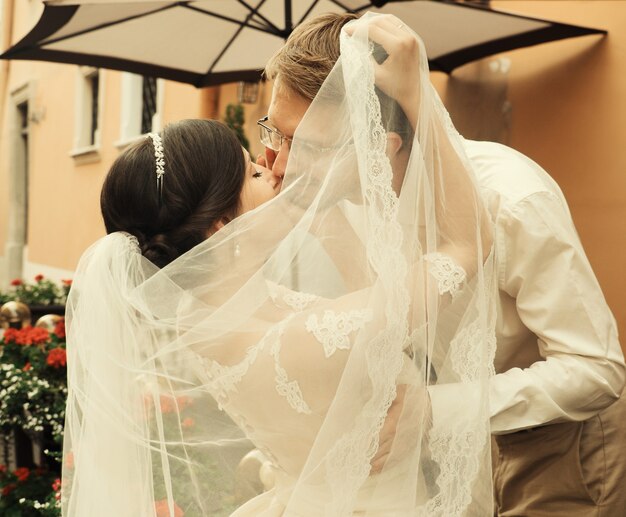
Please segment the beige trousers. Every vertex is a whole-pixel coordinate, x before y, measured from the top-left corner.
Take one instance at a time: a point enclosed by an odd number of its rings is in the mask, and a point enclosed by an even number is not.
[[[626,517],[626,394],[619,400],[596,416],[583,422],[555,424],[495,437],[493,441],[495,515],[505,517]]]

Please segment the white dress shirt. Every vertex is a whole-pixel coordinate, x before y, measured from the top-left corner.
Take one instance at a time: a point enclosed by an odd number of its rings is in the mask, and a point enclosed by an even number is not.
[[[496,375],[491,379],[489,395],[492,433],[500,434],[560,421],[587,419],[614,402],[622,391],[626,377],[624,358],[618,339],[616,324],[580,242],[563,194],[552,178],[533,161],[512,149],[497,143],[466,141],[465,147],[496,225],[495,243],[498,268],[499,300],[497,328]]]
[[[563,194],[554,180],[537,164],[517,151],[497,143],[464,140],[465,149],[496,227],[495,240],[499,288],[495,367],[497,374],[490,379],[489,396],[492,434],[502,434],[555,422],[587,419],[608,406],[618,398],[626,380],[624,357],[618,340],[616,323],[581,245]],[[472,411],[480,401],[470,399],[483,396],[478,390],[473,394],[464,384],[462,394],[457,384],[438,384],[428,387],[434,425],[450,426],[461,411]],[[311,261],[310,266],[300,268],[300,287],[307,292],[327,295],[342,284],[338,275],[336,286],[321,286],[316,275],[305,276],[325,255],[318,244],[309,246],[305,254]],[[353,223],[360,218],[353,213],[349,218]],[[355,231],[359,234],[359,226],[353,224]]]

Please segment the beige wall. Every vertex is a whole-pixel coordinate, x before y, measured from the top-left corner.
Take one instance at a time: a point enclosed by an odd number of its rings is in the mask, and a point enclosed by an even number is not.
[[[559,183],[567,198],[583,244],[618,322],[621,336],[626,336],[626,100],[626,2],[592,1],[493,1],[494,7],[564,22],[609,30],[609,37],[590,36],[546,44],[509,53],[511,64],[508,87],[508,98],[512,105],[510,136],[510,145],[531,157],[545,168]]]

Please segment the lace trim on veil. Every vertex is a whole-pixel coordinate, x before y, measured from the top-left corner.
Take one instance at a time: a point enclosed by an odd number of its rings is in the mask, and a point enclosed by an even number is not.
[[[294,291],[275,283],[267,281],[267,284],[269,296],[278,307],[287,307],[296,312],[301,312],[320,299],[319,296],[310,293]]]
[[[394,350],[407,340],[408,326],[406,321],[409,299],[406,283],[407,266],[401,251],[402,231],[397,219],[398,200],[391,186],[393,173],[386,152],[386,133],[382,124],[380,105],[374,89],[374,73],[369,58],[369,53],[359,49],[356,38],[349,38],[342,31],[341,42],[345,89],[352,94],[346,96],[356,120],[353,127],[359,128],[354,135],[355,144],[367,151],[365,156],[359,156],[361,169],[366,171],[365,195],[368,206],[368,217],[371,227],[371,237],[367,247],[367,255],[371,266],[378,276],[380,288],[384,290],[388,301],[385,307],[386,324],[384,329],[364,346],[372,387],[372,396],[355,422],[353,428],[341,437],[326,456],[327,481],[333,496],[325,508],[328,515],[343,515],[349,513],[354,504],[359,487],[364,483],[370,473],[370,462],[378,447],[378,434],[383,424],[386,411],[396,395],[395,380],[402,368],[402,355]]]
[[[439,492],[426,503],[423,515],[432,516],[463,515],[472,499],[472,484],[465,482],[478,476],[483,458],[477,451],[485,450],[486,444],[489,434],[486,424],[479,419],[468,423],[467,419],[457,419],[455,424],[446,427],[436,426],[431,432],[430,450],[432,459],[438,463],[439,471],[436,481]],[[493,367],[496,345],[496,338],[493,332],[486,335],[481,327],[480,320],[476,319],[458,333],[450,343],[451,366],[462,382],[469,386],[485,375],[485,364],[491,365],[488,375],[495,374]],[[488,357],[483,357],[475,352],[485,346]]]
[[[288,322],[293,318],[289,318],[280,324],[278,331],[278,335],[271,349],[271,354],[274,359],[276,390],[278,394],[284,397],[292,409],[299,413],[306,414],[311,414],[311,409],[305,401],[300,387],[297,381],[294,380],[290,381],[286,371],[281,365],[279,356],[282,343],[281,338]]]
[[[454,298],[459,292],[466,278],[466,271],[460,266],[448,255],[436,252],[424,255],[424,260],[428,261],[430,274],[438,281],[439,294],[442,295],[448,293]]]

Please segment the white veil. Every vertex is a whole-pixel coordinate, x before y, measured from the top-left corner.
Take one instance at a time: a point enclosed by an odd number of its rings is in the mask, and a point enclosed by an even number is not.
[[[403,136],[407,159],[400,170],[392,170],[387,141],[390,131],[402,133],[394,122],[403,116],[395,102],[377,92],[367,23],[357,21],[352,37],[342,32],[341,57],[295,133],[282,193],[271,201],[239,217],[161,270],[142,257],[135,237],[115,232],[95,243],[81,259],[68,303],[68,364],[69,388],[63,470],[63,515],[83,517],[225,516],[379,516],[388,515],[477,516],[492,515],[487,387],[494,351],[494,278],[491,227],[456,131],[429,81],[426,57],[421,44],[420,117]],[[394,432],[381,435],[390,452],[382,470],[370,471],[388,409],[398,394],[402,395],[402,411]],[[261,478],[268,490],[246,502],[252,488],[241,481],[246,461],[256,457],[262,461]],[[392,179],[404,176],[399,196],[392,187]],[[166,165],[168,152],[167,128],[162,136]]]

